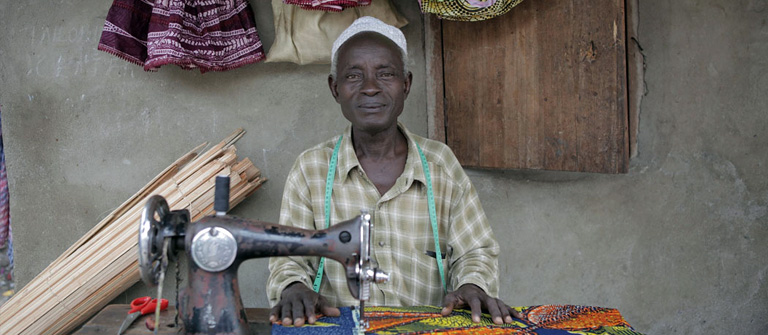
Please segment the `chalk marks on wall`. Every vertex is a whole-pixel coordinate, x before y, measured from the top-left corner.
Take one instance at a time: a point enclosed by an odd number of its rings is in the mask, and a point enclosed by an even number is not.
[[[81,25],[77,26],[55,26],[46,25],[42,26],[25,26],[12,29],[11,35],[19,38],[14,40],[25,44],[18,46],[17,50],[27,50],[22,57],[16,59],[17,64],[16,68],[23,69],[27,78],[56,78],[61,79],[106,77],[110,78],[119,77],[127,77],[134,78],[140,75],[132,66],[103,53],[96,49],[101,32],[100,26]],[[14,49],[12,44],[10,50]]]

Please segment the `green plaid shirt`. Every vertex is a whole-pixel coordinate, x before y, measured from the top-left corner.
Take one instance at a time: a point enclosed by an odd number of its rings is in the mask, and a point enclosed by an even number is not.
[[[372,255],[381,269],[391,275],[388,283],[372,284],[370,304],[382,306],[442,305],[443,295],[439,272],[434,253],[434,240],[429,217],[426,181],[419,154],[414,141],[419,143],[429,164],[437,213],[441,251],[446,255],[444,262],[449,292],[467,283],[475,284],[494,297],[498,296],[498,261],[499,247],[493,236],[475,189],[450,149],[442,143],[414,135],[399,124],[408,141],[408,154],[404,171],[390,190],[382,196],[360,166],[351,143],[351,126],[346,129],[339,151],[331,204],[331,225],[353,218],[366,208],[373,216]],[[338,136],[304,152],[298,157],[287,178],[283,197],[279,224],[307,229],[321,229],[325,227],[324,206],[326,176]],[[299,281],[311,288],[318,267],[319,257],[276,257],[270,259],[267,292],[271,307],[278,303],[282,292],[289,284]],[[358,303],[349,293],[343,265],[328,258],[325,263],[325,271],[319,292],[335,306],[350,306]]]

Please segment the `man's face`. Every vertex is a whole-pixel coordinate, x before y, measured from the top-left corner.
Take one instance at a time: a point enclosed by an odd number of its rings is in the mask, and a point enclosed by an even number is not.
[[[398,117],[402,112],[405,99],[409,93],[412,77],[410,71],[407,75],[403,73],[403,65],[400,50],[392,41],[376,33],[361,33],[349,39],[338,51],[337,71],[335,80],[330,76],[328,80],[332,94],[341,107],[343,115],[352,123],[354,129],[374,134],[396,126]]]

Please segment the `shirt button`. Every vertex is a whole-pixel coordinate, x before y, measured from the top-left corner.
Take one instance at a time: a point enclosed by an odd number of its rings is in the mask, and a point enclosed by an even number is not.
[[[385,244],[383,241],[380,241],[378,242],[379,246],[383,247]]]

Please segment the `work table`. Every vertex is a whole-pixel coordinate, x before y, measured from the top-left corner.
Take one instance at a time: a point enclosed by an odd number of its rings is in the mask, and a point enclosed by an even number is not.
[[[91,335],[116,334],[125,319],[130,308],[129,304],[115,304],[107,306],[75,332],[71,335]],[[268,320],[269,309],[263,308],[246,308],[246,313],[249,323],[252,335],[256,335],[271,334],[271,325]],[[174,318],[176,310],[174,306],[169,306],[168,309],[160,313],[160,326],[158,329],[158,335],[174,335],[178,334],[178,329],[174,327]],[[145,326],[146,319],[154,317],[154,313],[140,316],[126,331],[124,335],[142,335],[153,334]]]

